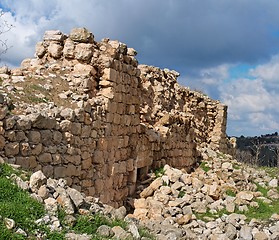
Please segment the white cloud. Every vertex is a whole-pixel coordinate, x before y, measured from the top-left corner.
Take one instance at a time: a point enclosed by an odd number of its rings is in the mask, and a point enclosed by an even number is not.
[[[274,82],[278,82],[279,84],[279,55],[274,55],[271,60],[267,63],[259,65],[254,69],[251,69],[250,72],[251,75],[257,78],[260,78],[264,80]]]

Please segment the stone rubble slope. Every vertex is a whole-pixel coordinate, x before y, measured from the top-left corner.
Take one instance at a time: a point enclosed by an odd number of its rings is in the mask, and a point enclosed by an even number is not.
[[[140,198],[134,200],[135,211],[131,216],[141,221],[141,223],[155,233],[160,240],[169,239],[212,239],[217,240],[235,239],[250,240],[279,239],[279,214],[273,214],[268,222],[261,221],[257,219],[248,220],[245,214],[248,208],[259,208],[258,200],[268,203],[279,200],[278,183],[278,179],[268,176],[265,171],[256,169],[242,164],[231,158],[231,156],[216,152],[205,148],[202,152],[204,163],[192,173],[188,173],[184,171],[173,168],[167,165],[164,166],[164,174],[152,181],[148,187],[143,189],[140,193]],[[269,189],[265,198],[261,192],[257,191],[257,184],[265,188]],[[211,213],[201,218],[202,214],[206,215],[206,213]],[[217,215],[223,212],[220,217]]]
[[[92,216],[96,214],[99,214],[109,219],[115,219],[127,221],[127,228],[124,229],[119,226],[111,227],[104,225],[100,226],[97,231],[97,234],[105,239],[143,239],[147,240],[150,238],[141,237],[136,222],[126,216],[126,208],[123,206],[117,209],[102,203],[96,198],[90,196],[86,196],[75,189],[68,186],[64,179],[54,180],[56,179],[47,178],[40,170],[32,174],[29,181],[25,181],[13,173],[9,178],[22,189],[29,192],[32,197],[43,204],[47,214],[34,222],[39,225],[47,225],[51,231],[66,231],[65,239],[72,240],[78,239],[83,240],[88,240],[92,239],[92,235],[82,234],[78,234],[67,229],[76,225],[78,216]],[[16,223],[13,219],[5,218],[4,222],[7,228],[28,238],[28,236],[24,229],[18,228]],[[37,239],[45,239],[45,234],[38,229],[36,235]],[[63,224],[58,217],[59,212],[62,209],[65,213]]]

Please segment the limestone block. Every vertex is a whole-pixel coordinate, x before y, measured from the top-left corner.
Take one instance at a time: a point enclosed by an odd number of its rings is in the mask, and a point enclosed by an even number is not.
[[[53,140],[54,144],[60,144],[62,140],[63,137],[61,132],[57,131],[54,131],[53,134]]]
[[[30,154],[31,150],[31,149],[29,145],[29,143],[25,142],[21,143],[20,144],[20,152],[22,156],[28,156]]]
[[[67,120],[73,121],[75,117],[75,113],[72,109],[68,108],[63,108],[65,109],[62,109],[60,113],[61,117],[62,117]]]
[[[29,162],[29,158],[27,157],[16,157],[16,161],[15,163],[19,165],[24,169],[28,169],[30,165]]]
[[[41,133],[38,131],[30,131],[27,133],[27,137],[30,143],[36,144],[40,143],[41,137]]]
[[[66,131],[71,131],[72,127],[72,122],[68,120],[62,120],[60,123],[60,127],[63,132]]]
[[[89,61],[93,55],[93,46],[92,44],[80,43],[76,45],[75,52],[75,58],[82,61]]]
[[[45,46],[44,48],[43,42],[39,42],[36,44],[35,51],[35,55],[40,58],[41,58],[45,55],[46,51]]]
[[[74,66],[74,68],[73,75],[79,77],[81,76],[86,77],[94,76],[96,73],[96,71],[93,66],[79,63]]]
[[[54,171],[54,167],[50,165],[45,165],[47,166],[44,166],[42,170],[46,177],[48,177],[48,178],[53,176]]]
[[[71,59],[74,58],[75,54],[75,45],[73,41],[69,38],[67,39],[66,39],[64,44],[63,53],[64,57]]]
[[[38,161],[42,163],[51,163],[52,161],[52,155],[49,153],[43,153],[38,156]]]
[[[60,44],[53,42],[51,42],[48,47],[48,52],[50,55],[52,57],[56,59],[60,58],[62,54],[63,48]]]
[[[94,183],[95,190],[97,194],[102,192],[104,187],[104,181],[101,179],[96,179]]]
[[[31,114],[30,117],[31,123],[32,121],[32,126],[36,128],[43,129],[51,129],[55,128],[56,124],[56,120],[42,115],[40,114]]]
[[[100,95],[110,99],[113,99],[114,97],[114,91],[112,87],[106,87],[108,88],[104,88],[100,90],[97,94],[98,95]]]
[[[4,122],[4,128],[7,130],[12,129],[14,127],[15,123],[16,123],[15,118],[14,116],[10,116],[10,117],[5,118],[3,122]]]
[[[42,151],[43,147],[44,146],[40,143],[36,145],[37,144],[34,144],[30,145],[31,149],[32,156],[33,155],[38,156]]]
[[[57,30],[48,30],[50,31],[46,31],[43,38],[45,42],[46,41],[53,41],[62,42],[64,40],[65,36],[61,31]]]
[[[81,137],[84,138],[89,138],[91,133],[91,126],[87,126],[89,125],[85,126],[82,126],[81,133]]]
[[[5,146],[5,139],[1,134],[0,137],[0,150],[4,150],[3,149]]]
[[[62,166],[58,166],[54,168],[54,178],[63,178],[67,175],[65,174],[66,172],[66,167]]]
[[[33,173],[30,178],[29,185],[30,189],[31,187],[32,192],[37,192],[38,190],[41,186],[46,184],[47,183],[47,179],[45,175],[44,175],[42,171],[38,171],[34,173]]]
[[[28,157],[29,165],[29,169],[36,169],[38,166],[37,160],[35,156],[30,156]]]
[[[69,37],[72,41],[76,42],[87,43],[92,43],[94,41],[94,37],[92,33],[91,33],[85,28],[75,28],[71,30]]]
[[[73,122],[71,126],[71,133],[75,135],[80,135],[81,133],[81,123]]]
[[[105,80],[113,82],[117,82],[119,78],[119,74],[115,69],[111,68],[105,68],[103,72],[102,79]]]
[[[81,164],[81,156],[79,155],[65,155],[64,158],[65,163],[72,163],[77,166]]]
[[[75,166],[72,164],[68,164],[65,170],[65,176],[72,177],[72,176],[76,176],[77,172],[77,170],[76,166]]]
[[[41,130],[41,141],[44,146],[49,146],[53,144],[53,135],[51,130]]]
[[[83,165],[81,165],[82,169],[88,169],[92,167],[92,160],[89,156],[89,158],[82,160],[81,164]]]
[[[19,152],[19,143],[15,142],[9,142],[11,143],[7,143],[5,146],[5,154],[7,157],[16,156]]]

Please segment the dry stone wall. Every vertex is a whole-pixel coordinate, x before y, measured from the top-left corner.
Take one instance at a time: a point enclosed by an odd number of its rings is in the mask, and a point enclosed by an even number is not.
[[[119,42],[106,39],[96,42],[92,33],[83,28],[72,29],[68,36],[59,31],[47,31],[42,42],[36,45],[36,57],[32,59],[25,59],[19,69],[0,68],[0,77],[2,81],[0,102],[2,106],[0,112],[0,142],[1,156],[8,162],[22,165],[25,169],[42,170],[47,177],[65,178],[69,185],[90,195],[99,197],[101,201],[115,206],[122,205],[124,200],[135,191],[136,181],[142,179],[151,168],[156,168],[167,164],[189,170],[196,165],[199,158],[199,146],[209,144],[214,148],[226,151],[228,144],[225,133],[226,123],[226,106],[203,95],[178,85],[177,81],[178,73],[166,69],[162,70],[151,66],[139,65],[135,57],[136,51]],[[19,100],[32,86],[25,99],[30,99],[30,94],[40,88],[43,93],[36,94],[35,98],[39,103],[25,103]],[[38,86],[31,85],[34,79],[41,82]]]

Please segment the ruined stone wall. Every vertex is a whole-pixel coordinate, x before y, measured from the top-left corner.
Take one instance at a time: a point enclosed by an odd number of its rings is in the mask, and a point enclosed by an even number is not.
[[[95,43],[93,34],[84,29],[73,29],[69,37],[58,31],[49,31],[45,33],[44,40],[36,45],[36,58],[24,60],[20,69],[9,70],[2,67],[0,75],[2,82],[0,102],[2,106],[0,114],[0,144],[1,156],[8,162],[21,165],[25,168],[33,170],[41,169],[48,177],[65,178],[69,185],[92,195],[99,197],[101,201],[115,206],[123,204],[124,200],[135,191],[136,181],[144,176],[150,168],[156,168],[167,163],[175,167],[190,169],[195,165],[199,157],[198,147],[202,144],[211,144],[216,148],[226,149],[225,126],[226,122],[226,108],[218,102],[178,85],[177,80],[178,72],[142,65],[138,66],[135,49],[128,48],[125,44],[107,39]],[[38,94],[35,96],[46,103],[27,104],[17,100],[26,93],[34,79],[41,81],[39,85],[44,94]],[[11,108],[10,98],[14,98],[14,109]]]

